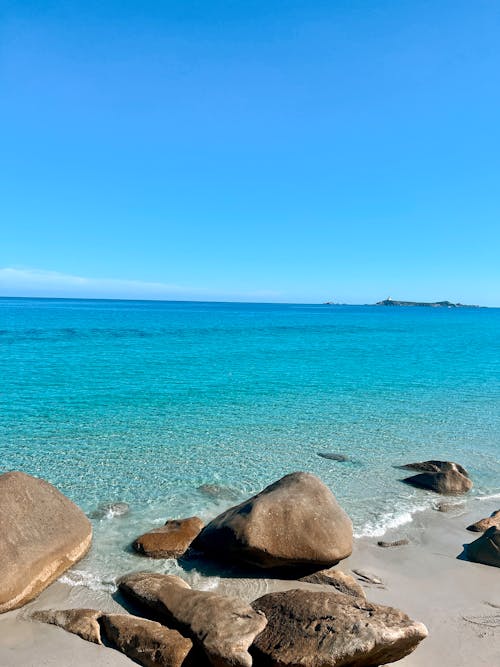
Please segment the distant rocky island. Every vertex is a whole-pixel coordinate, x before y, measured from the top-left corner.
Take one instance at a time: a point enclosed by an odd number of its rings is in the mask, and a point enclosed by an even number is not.
[[[381,306],[414,306],[418,307],[449,308],[478,308],[481,306],[475,305],[470,305],[458,303],[454,303],[446,300],[437,302],[421,302],[407,301],[393,300],[390,296],[387,299],[377,302],[376,305]]]

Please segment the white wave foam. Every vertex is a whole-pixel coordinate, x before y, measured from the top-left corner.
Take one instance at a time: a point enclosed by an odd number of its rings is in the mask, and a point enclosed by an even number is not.
[[[354,531],[354,537],[358,538],[365,537],[382,537],[388,530],[393,529],[412,522],[414,514],[427,509],[430,506],[422,504],[414,507],[410,510],[402,511],[398,513],[394,512],[388,512],[384,514],[376,521],[369,521],[357,530]]]
[[[100,592],[104,591],[109,592],[114,592],[116,589],[116,585],[114,581],[104,581],[96,574],[91,572],[80,570],[70,570],[57,580],[61,583],[72,586],[82,586],[96,592]]]
[[[476,496],[475,500],[484,501],[500,499],[500,493],[495,493],[493,494],[480,496]]]

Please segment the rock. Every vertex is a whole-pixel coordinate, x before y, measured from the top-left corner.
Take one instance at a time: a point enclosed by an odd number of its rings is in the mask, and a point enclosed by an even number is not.
[[[383,582],[375,575],[364,570],[358,569],[351,570],[356,574],[359,579],[367,583],[378,585],[383,585]]]
[[[48,482],[20,472],[10,472],[0,475],[0,561],[2,565],[0,573],[0,613],[19,607],[34,598],[51,583],[85,555],[91,545],[92,531],[90,522],[80,509]]]
[[[487,530],[492,527],[500,528],[500,510],[496,510],[491,516],[478,521],[468,526],[467,530],[475,532],[483,532]]]
[[[464,468],[455,463],[430,461],[419,464],[409,464],[410,466],[423,465],[430,465],[434,466],[434,471],[425,472],[406,478],[403,481],[408,484],[433,491],[440,494],[455,495],[467,493],[471,489],[473,485]]]
[[[170,629],[157,622],[125,614],[104,614],[102,618],[102,623],[106,637],[113,647],[119,650],[133,660],[146,667],[186,667],[188,663],[194,666],[194,661],[190,660],[188,656],[192,651],[193,643],[175,630]]]
[[[193,543],[194,547],[215,558],[222,558],[266,568],[304,566],[322,568],[332,566],[352,553],[352,523],[331,492],[319,479],[311,474],[299,472],[287,475],[248,500],[222,513],[207,525]]]
[[[318,451],[317,455],[323,458],[336,461],[339,462],[345,462],[349,461],[349,457],[345,455],[339,453],[319,452]]]
[[[239,493],[235,490],[229,487],[222,486],[222,485],[206,483],[201,485],[197,487],[197,490],[204,495],[215,500],[226,500],[233,501],[239,499]]]
[[[202,591],[195,591],[180,585],[173,579],[160,584],[158,578],[152,579],[150,573],[133,573],[122,578],[119,582],[120,591],[125,595],[153,609],[167,624],[174,624],[183,633],[194,639],[203,650],[213,667],[251,667],[252,661],[248,649],[254,639],[266,626],[266,619],[264,615],[255,611],[244,602],[236,598],[222,596],[212,592]]]
[[[500,567],[500,530],[493,525],[477,539],[466,547],[467,558],[472,561],[492,566]]]
[[[164,606],[159,600],[159,595],[162,588],[165,584],[174,584],[182,588],[190,589],[189,584],[179,577],[175,575],[167,575],[159,573],[143,572],[139,572],[126,575],[117,581],[120,590],[127,597],[131,599],[142,607],[153,611],[161,617],[164,612]]]
[[[185,519],[167,521],[164,526],[152,530],[138,537],[133,543],[133,548],[140,553],[153,558],[177,558],[183,555],[187,550],[192,542],[202,529],[204,524],[197,516]]]
[[[464,503],[451,503],[441,502],[432,508],[437,511],[447,513],[460,510],[464,508]]]
[[[377,545],[381,547],[386,548],[402,546],[407,545],[410,543],[408,539],[407,538],[403,538],[398,540],[392,541],[384,541],[382,540],[377,542]]]
[[[434,460],[427,461],[405,464],[400,467],[410,469],[422,472],[444,472],[456,469],[464,476],[469,477],[468,473],[464,467],[457,463],[453,462]]]
[[[365,600],[336,592],[314,592],[306,590],[290,590],[265,595],[251,604],[253,608],[264,613],[268,620],[267,626],[254,642],[251,651],[256,663],[284,667],[370,667],[396,661],[411,653],[428,634],[425,626],[412,620],[404,613],[396,609],[371,603]]]
[[[304,582],[321,585],[326,585],[331,586],[340,592],[351,596],[365,598],[365,594],[361,585],[357,583],[353,577],[340,571],[336,570],[332,568],[320,571],[304,577],[300,578],[299,581]]]
[[[88,641],[98,644],[102,644],[99,619],[102,615],[102,611],[90,609],[70,609],[66,610],[46,610],[36,611],[31,614],[30,618],[37,621],[55,625]]]
[[[128,514],[130,510],[129,504],[125,502],[113,502],[111,503],[101,503],[98,508],[89,514],[90,518],[97,519],[104,519],[102,518],[111,519],[117,517],[122,517]]]

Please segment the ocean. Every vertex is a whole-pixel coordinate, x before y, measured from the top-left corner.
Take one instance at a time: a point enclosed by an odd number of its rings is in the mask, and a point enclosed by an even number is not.
[[[93,517],[95,534],[92,552],[63,579],[97,589],[112,589],[115,576],[143,567],[177,573],[180,566],[174,561],[148,561],[132,552],[129,545],[137,535],[170,519],[198,515],[206,520],[287,473],[302,470],[317,474],[331,489],[353,520],[356,535],[376,537],[389,528],[408,523],[415,511],[430,506],[437,497],[402,484],[402,463],[433,458],[458,461],[467,468],[476,485],[471,495],[486,497],[500,494],[500,309],[300,305],[2,298],[0,304],[0,472],[17,469],[49,480]],[[102,505],[120,502],[128,503],[131,511],[122,517]],[[343,462],[319,457],[319,453],[341,454],[349,459]]]

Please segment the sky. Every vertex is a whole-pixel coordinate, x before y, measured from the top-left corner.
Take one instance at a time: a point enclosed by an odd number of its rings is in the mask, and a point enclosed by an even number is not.
[[[386,297],[417,300],[448,300],[500,306],[500,4],[494,0],[350,0],[267,0],[63,1],[0,0],[0,295],[186,299],[253,301],[370,303]]]

